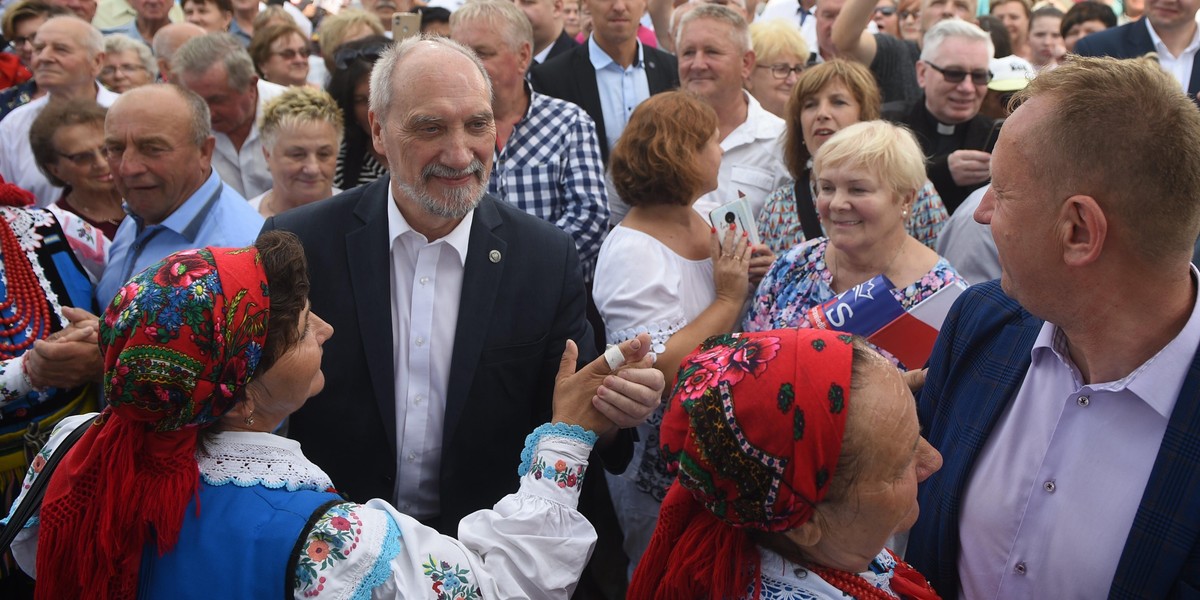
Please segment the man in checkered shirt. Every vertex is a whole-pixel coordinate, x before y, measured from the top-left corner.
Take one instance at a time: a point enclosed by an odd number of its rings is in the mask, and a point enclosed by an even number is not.
[[[525,78],[532,54],[532,28],[526,16],[510,2],[502,0],[469,3],[451,15],[451,37],[475,51],[481,58],[492,82],[497,138],[494,165],[489,179],[488,192],[530,214],[554,223],[574,238],[585,279],[591,280],[600,246],[607,229],[609,213],[608,202],[603,180],[603,166],[594,122],[584,110],[573,104],[533,92]]]

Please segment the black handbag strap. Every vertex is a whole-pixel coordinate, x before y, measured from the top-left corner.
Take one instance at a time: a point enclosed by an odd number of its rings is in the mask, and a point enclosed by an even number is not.
[[[73,430],[54,451],[44,467],[35,479],[20,505],[16,509],[0,535],[0,554],[6,553],[17,535],[33,515],[35,511],[39,509],[49,481],[53,472],[62,458],[68,453],[70,449],[85,433],[99,415],[95,415]]]
[[[806,240],[813,240],[824,236],[824,232],[821,226],[815,206],[815,200],[813,196],[810,181],[811,170],[805,169],[801,176],[794,184],[794,192],[797,211]]]

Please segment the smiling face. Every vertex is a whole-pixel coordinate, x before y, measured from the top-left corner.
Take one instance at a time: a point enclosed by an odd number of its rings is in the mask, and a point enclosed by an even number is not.
[[[112,173],[103,152],[104,144],[104,134],[103,125],[99,123],[87,123],[61,127],[53,133],[51,144],[58,158],[55,162],[46,165],[48,171],[71,187],[73,192],[89,198],[110,196],[115,188]]]
[[[992,6],[991,14],[1002,22],[1008,32],[1014,47],[1022,46],[1026,41],[1029,28],[1029,19],[1022,4],[1018,1],[1011,1]]]
[[[887,245],[886,241],[905,234],[903,213],[911,204],[913,198],[902,198],[874,172],[860,165],[826,165],[817,176],[817,210],[830,243],[840,251],[860,255],[877,247]]]
[[[801,123],[804,142],[811,155],[815,155],[817,151],[832,135],[844,128],[861,120],[861,107],[849,90],[841,80],[835,78],[815,94],[801,99],[802,104]]]
[[[754,54],[739,47],[733,40],[735,29],[731,24],[708,18],[697,18],[684,24],[679,36],[677,49],[681,87],[705,100],[714,107],[730,102],[742,94],[743,83],[748,79],[755,65]]]
[[[1200,6],[1200,0],[1146,0],[1146,13],[1151,25],[1159,32],[1174,31],[1194,27],[1197,10]]]
[[[931,67],[930,63],[944,70],[972,72],[987,71],[989,67],[988,44],[984,41],[952,37],[944,40],[932,60],[928,62],[922,60],[917,63],[918,82],[925,91],[927,109],[940,122],[946,124],[957,124],[970,120],[978,113],[987,89],[986,81],[983,85],[976,84],[969,75],[957,83],[949,82],[941,72]]]
[[[105,55],[104,64],[99,76],[100,82],[113,92],[122,93],[136,87],[147,84],[152,82],[150,73],[141,61],[136,50],[126,50],[118,52],[113,52]]]
[[[227,32],[233,17],[232,12],[222,11],[215,2],[207,2],[200,0],[185,0],[182,5],[186,21],[199,26],[211,33]]]
[[[47,21],[39,28],[33,46],[32,69],[39,86],[50,91],[66,90],[87,86],[98,77],[104,60],[104,53],[90,55],[82,42],[90,26],[75,19],[63,18],[55,18]]]
[[[290,33],[277,38],[271,45],[268,59],[259,66],[266,80],[283,86],[300,86],[305,84],[309,71],[309,50],[307,42],[301,35]]]
[[[310,120],[297,122],[282,126],[275,134],[275,139],[272,149],[264,148],[268,168],[274,181],[273,195],[282,200],[287,206],[294,207],[330,197],[332,193],[332,182],[336,166],[339,141],[338,132],[331,123],[323,120]]]
[[[799,76],[795,69],[804,67],[806,61],[800,57],[790,52],[785,52],[780,55],[766,60],[758,60],[750,76],[750,87],[754,96],[767,111],[784,118],[786,112],[786,106]],[[772,67],[785,67],[789,69],[787,76],[781,79],[776,77],[772,71]]]
[[[307,399],[313,397],[323,389],[325,380],[321,367],[323,345],[334,333],[333,327],[311,311],[311,306],[305,308],[297,324],[299,334],[297,343],[278,358],[270,368],[258,376],[255,381],[265,390],[263,397],[286,403],[279,406],[271,406],[272,412],[284,417],[301,408]]]

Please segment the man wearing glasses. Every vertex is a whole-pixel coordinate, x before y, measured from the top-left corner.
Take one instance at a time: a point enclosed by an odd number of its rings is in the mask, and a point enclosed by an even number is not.
[[[940,22],[928,31],[916,70],[918,82],[925,93],[917,101],[897,110],[884,110],[885,118],[908,126],[917,136],[928,159],[927,175],[939,193],[948,211],[953,212],[971,192],[989,180],[990,148],[985,148],[994,121],[979,114],[991,76],[988,63],[994,51],[989,34],[969,23],[954,19]]]

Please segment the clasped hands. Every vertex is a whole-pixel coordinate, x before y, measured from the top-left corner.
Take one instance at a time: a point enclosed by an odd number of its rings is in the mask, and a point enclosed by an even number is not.
[[[560,368],[555,381],[552,421],[578,425],[603,437],[616,429],[633,427],[645,421],[660,403],[665,385],[663,374],[653,367],[653,360],[649,353],[651,343],[648,335],[644,333],[619,345],[625,363],[613,371],[603,355],[577,371],[578,349],[573,341],[568,340],[560,362]]]
[[[38,389],[48,387],[71,388],[102,379],[103,361],[98,345],[99,318],[85,310],[72,307],[62,307],[63,313],[69,322],[68,326],[45,339],[36,341],[24,355],[24,369],[32,385]]]

